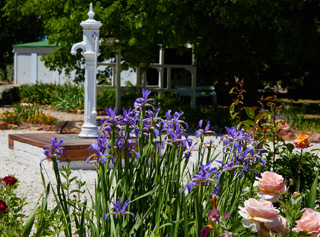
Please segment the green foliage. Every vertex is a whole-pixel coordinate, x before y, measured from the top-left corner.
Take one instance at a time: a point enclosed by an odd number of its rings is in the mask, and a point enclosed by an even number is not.
[[[115,103],[116,92],[115,89],[108,89],[98,88],[97,91],[97,110],[103,110],[107,107],[114,107]]]
[[[161,110],[160,109],[159,115],[164,118],[165,118],[166,114],[165,116],[166,111],[171,110],[177,111],[181,111],[183,110],[183,106],[181,106],[181,104],[178,97],[177,98],[176,92],[171,92],[169,93],[163,93],[156,97],[156,101],[157,105]]]
[[[2,99],[3,103],[7,105],[12,104],[19,102],[20,102],[20,88],[18,87],[9,87],[11,88],[7,88],[1,93],[2,95]]]
[[[142,65],[147,66],[151,62],[155,62],[160,46],[164,48],[176,48],[182,53],[185,49],[181,46],[189,43],[193,45],[198,68],[203,72],[199,74],[198,82],[206,81],[217,82],[217,90],[224,91],[232,81],[235,75],[246,78],[251,88],[249,98],[258,93],[256,89],[267,84],[273,85],[280,81],[284,87],[301,91],[301,86],[310,89],[303,92],[305,96],[317,96],[316,89],[320,87],[316,79],[319,74],[319,22],[318,18],[319,6],[316,0],[305,1],[299,0],[294,2],[287,0],[281,2],[269,1],[219,1],[215,0],[205,1],[194,1],[188,0],[183,2],[175,0],[163,1],[152,3],[146,0],[136,1],[114,1],[105,0],[94,3],[95,19],[101,21],[103,25],[100,32],[101,38],[111,37],[118,40],[112,45],[107,39],[101,42],[102,59],[109,59],[115,49],[119,49],[125,52],[125,63],[133,66]],[[5,16],[3,25],[11,25],[5,29],[15,29],[14,24],[26,26],[35,24],[21,24],[21,22],[30,22],[30,17],[39,16],[35,21],[36,25],[41,21],[50,43],[60,43],[53,55],[47,55],[43,57],[47,66],[61,71],[63,67],[67,67],[67,73],[72,69],[76,69],[83,76],[83,70],[80,63],[75,63],[82,58],[80,52],[75,56],[69,55],[72,44],[82,40],[82,29],[78,24],[89,17],[87,15],[89,2],[80,1],[65,1],[63,5],[56,1],[44,4],[32,0],[22,1],[3,1]],[[220,93],[223,102],[226,93]],[[6,39],[2,42],[11,42]],[[295,96],[300,93],[291,93]]]
[[[301,236],[302,233],[296,233],[292,232],[292,228],[296,225],[296,221],[300,218],[302,214],[301,211],[301,206],[303,198],[303,196],[298,193],[295,193],[288,195],[286,202],[284,201],[280,201],[280,203],[282,207],[282,211],[285,215],[285,217],[287,221],[288,230],[289,230],[288,236]]]
[[[68,224],[66,224],[63,211],[61,209],[61,205],[58,205],[51,209],[48,208],[48,199],[51,189],[53,193],[55,200],[59,203],[58,199],[57,191],[51,183],[46,184],[46,180],[42,171],[41,173],[42,180],[45,192],[44,193],[41,200],[41,205],[37,206],[37,208],[33,211],[35,212],[33,217],[35,220],[29,222],[35,221],[36,232],[36,236],[51,235],[58,233],[63,232],[63,230],[68,228]],[[61,184],[61,183],[57,185],[60,193],[62,186],[68,189],[70,182]],[[54,168],[54,170],[58,168]],[[67,236],[69,235],[64,235]]]
[[[123,107],[127,109],[130,109],[128,108],[132,107],[132,101],[133,101],[141,95],[141,92],[139,87],[130,87],[128,91],[122,95],[121,100],[121,108]]]
[[[301,171],[302,172],[298,173],[299,161],[301,154],[292,152],[284,145],[283,145],[278,157],[275,162],[275,166],[274,171],[279,174],[288,180],[292,179],[295,184],[290,186],[290,191],[292,192],[296,191],[296,187],[299,176],[300,178],[300,192],[303,193],[310,189],[313,183],[317,176],[315,174],[315,170],[320,169],[320,165],[318,161],[319,157],[314,154],[315,149],[311,152],[303,152],[301,159]],[[270,169],[270,165],[268,165],[266,169]],[[289,145],[294,146],[291,144],[287,144]]]
[[[23,120],[26,121],[32,117],[34,116],[42,113],[42,109],[37,105],[35,104],[31,105],[23,106],[19,103],[18,103],[14,105],[14,110],[17,115]]]
[[[64,111],[66,111],[74,109],[83,109],[84,107],[84,88],[76,85],[68,84],[63,84],[65,85],[61,85],[57,86],[56,90],[52,92],[50,99],[51,101],[51,105],[55,108]]]
[[[315,118],[310,117],[308,118],[306,114],[309,112],[307,110],[309,106],[310,108],[310,104],[306,103],[299,103],[301,104],[295,103],[290,103],[290,104],[282,109],[283,116],[284,115],[287,119],[288,123],[290,126],[292,128],[299,131],[307,131],[316,132],[320,131],[320,120],[316,115]],[[316,111],[319,109],[317,108],[314,110]]]
[[[55,84],[43,83],[37,83],[33,85],[22,85],[19,89],[20,94],[21,102],[34,104],[38,104],[43,105],[50,104],[51,100],[51,98],[50,100],[51,95],[56,88],[57,87]]]
[[[11,64],[12,65],[7,65],[5,70],[3,67],[0,71],[0,81],[4,81],[10,83],[14,82],[13,81],[13,65]]]
[[[17,44],[38,41],[40,41],[44,35],[42,20],[36,12],[26,12],[23,10],[24,2],[26,1],[21,0],[16,1],[0,1],[0,27],[1,25],[0,41],[2,42],[0,46],[0,71],[1,79],[9,80],[10,76],[7,70],[8,65],[12,65],[13,59],[12,45]]]
[[[243,78],[240,82],[239,78],[235,77],[236,86],[231,89],[229,93],[231,94],[235,94],[236,96],[229,108],[231,118],[233,119],[237,119],[239,124],[241,120],[240,115],[242,110],[245,109],[245,110],[248,115],[249,112],[251,119],[253,118],[252,113],[247,107],[244,107],[244,93],[246,93],[246,91],[244,89],[244,80]]]
[[[57,118],[53,117],[42,112],[42,110],[39,106],[35,104],[31,105],[23,106],[19,103],[18,103],[14,105],[13,112],[8,111],[3,113],[1,116],[1,120],[10,124],[18,124],[16,125],[23,123],[42,124],[51,125],[56,123],[57,122]]]
[[[20,123],[20,119],[16,112],[13,112],[7,111],[3,113],[0,118],[1,120],[9,124],[18,124]]]

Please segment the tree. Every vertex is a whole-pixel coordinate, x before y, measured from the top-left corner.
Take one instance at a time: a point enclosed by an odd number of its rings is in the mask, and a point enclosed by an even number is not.
[[[199,70],[198,79],[199,83],[203,82],[218,83],[218,88],[227,88],[219,84],[233,81],[234,75],[245,79],[251,90],[250,98],[255,98],[257,88],[267,83],[272,84],[281,82],[283,86],[289,86],[293,88],[314,83],[320,69],[318,56],[320,51],[319,18],[320,8],[317,0],[299,0],[295,1],[285,0],[278,1],[262,0],[258,1],[252,0],[185,0],[181,1],[175,0],[158,1],[146,0],[103,0],[94,2],[95,18],[103,23],[100,33],[102,38],[112,37],[118,40],[113,45],[104,40],[101,46],[102,58],[109,58],[114,49],[120,49],[124,54],[124,60],[132,66],[147,65],[154,60],[160,47],[178,48],[182,53],[185,43],[193,44]],[[67,65],[74,69],[75,62],[81,58],[80,53],[75,57],[69,54],[72,44],[81,40],[82,28],[78,25],[81,21],[87,19],[89,1],[77,0],[66,0],[61,5],[59,1],[38,1],[26,0],[22,8],[30,10],[40,16],[50,43],[60,43],[53,56],[48,56],[45,60],[49,66],[61,68]]]
[[[12,45],[21,43],[25,43],[35,41],[40,41],[43,36],[43,30],[41,20],[34,14],[26,14],[21,11],[22,10],[20,6],[23,1],[7,1],[1,0],[0,5],[0,10],[1,14],[0,19],[0,28],[1,26],[0,35],[0,71],[3,75],[3,79],[7,80],[7,71],[6,69],[7,65],[11,65],[13,61]]]

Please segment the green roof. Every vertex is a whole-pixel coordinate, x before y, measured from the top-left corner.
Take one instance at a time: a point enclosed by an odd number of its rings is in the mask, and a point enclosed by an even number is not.
[[[54,44],[48,44],[48,41],[40,41],[38,42],[32,42],[28,43],[20,44],[13,45],[13,48],[28,48],[32,47],[30,48],[43,47],[55,47],[58,45]]]

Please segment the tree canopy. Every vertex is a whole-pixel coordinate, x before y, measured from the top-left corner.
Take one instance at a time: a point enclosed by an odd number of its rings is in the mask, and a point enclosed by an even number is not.
[[[1,0],[0,3],[0,42],[0,72],[4,75],[5,80],[7,76],[6,66],[13,63],[12,45],[27,42],[40,41],[43,36],[43,30],[41,21],[36,14],[29,14],[25,12],[21,8],[23,1],[7,1]]]
[[[320,85],[317,79],[320,71],[319,62],[320,44],[319,21],[320,11],[319,2],[315,0],[282,0],[278,1],[262,0],[162,0],[157,1],[149,0],[104,0],[93,2],[95,19],[101,21],[103,25],[100,30],[101,39],[111,37],[117,39],[117,43],[110,45],[106,40],[101,44],[102,58],[109,58],[113,49],[121,49],[124,53],[124,60],[132,66],[147,65],[154,60],[160,47],[179,48],[183,52],[183,45],[188,43],[193,45],[199,71],[198,76],[198,83],[217,83],[217,87],[225,88],[225,83],[233,81],[234,76],[243,77],[251,88],[255,89],[267,83],[272,84],[279,82],[292,89],[310,85],[308,89],[315,90],[315,85]],[[71,44],[82,40],[82,29],[78,24],[88,18],[87,14],[90,1],[79,0],[53,1],[41,0],[37,1],[28,0],[21,2],[20,12],[38,16],[43,23],[44,33],[48,35],[49,43],[58,43],[59,45],[53,56],[47,56],[45,60],[51,68],[61,68],[66,66],[75,67],[75,62],[81,58],[80,53],[75,57],[70,54]],[[12,4],[17,1],[8,0],[5,7],[10,13],[17,10]]]

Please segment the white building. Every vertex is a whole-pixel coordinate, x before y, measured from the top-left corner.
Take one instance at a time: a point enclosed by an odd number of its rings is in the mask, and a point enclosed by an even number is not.
[[[44,62],[40,60],[42,55],[47,54],[53,54],[54,49],[56,48],[56,44],[48,44],[48,41],[42,41],[38,42],[34,42],[22,44],[13,45],[14,61],[14,84],[25,84],[46,83],[62,84],[68,81],[72,81],[75,76],[72,72],[70,77],[62,73],[60,75],[58,71],[51,71],[45,66]]]
[[[46,83],[62,84],[66,82],[72,82],[76,75],[72,72],[70,76],[68,76],[63,73],[61,74],[57,71],[51,71],[45,66],[44,62],[40,60],[42,55],[47,54],[53,54],[56,44],[48,44],[48,41],[42,41],[38,42],[35,42],[13,45],[14,59],[14,84],[36,84],[37,82]],[[136,74],[131,70],[121,71],[121,86],[125,86],[126,81],[130,81],[132,85],[136,85]],[[105,66],[99,66],[96,71],[104,70]]]

